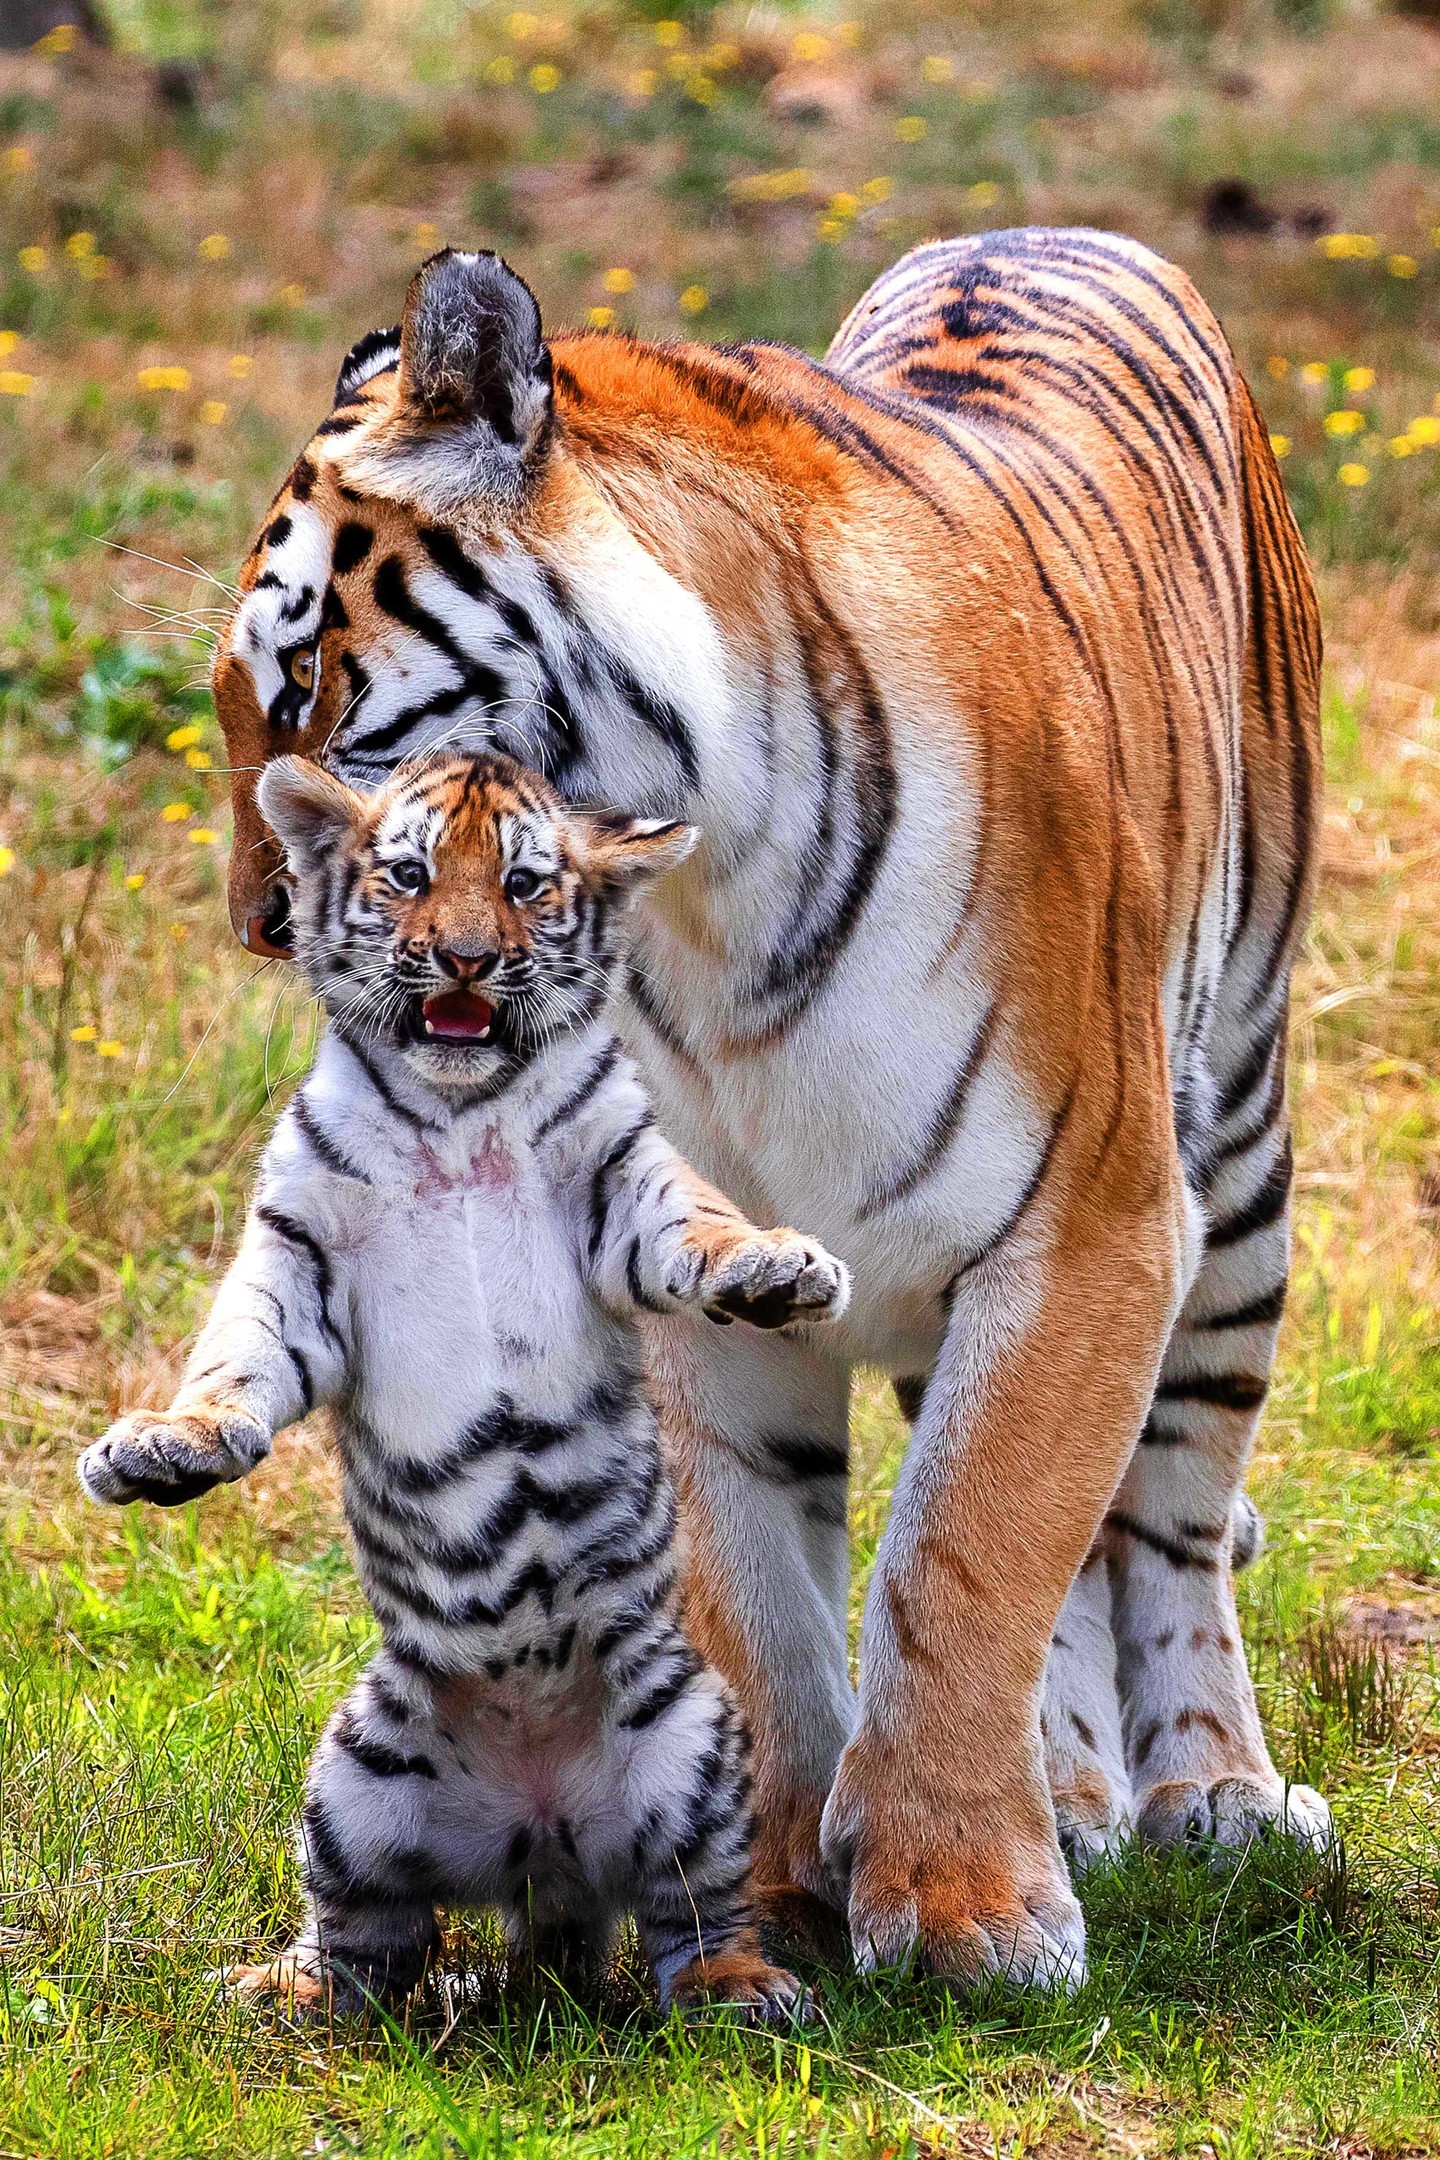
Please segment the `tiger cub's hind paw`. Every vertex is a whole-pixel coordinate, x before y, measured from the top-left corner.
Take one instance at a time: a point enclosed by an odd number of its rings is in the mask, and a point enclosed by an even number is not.
[[[664,1996],[665,2007],[675,2006],[688,2015],[711,2009],[737,2010],[745,2022],[761,2026],[811,2022],[815,2013],[814,1994],[796,1975],[769,1962],[758,1948],[744,1947],[692,1959],[676,1976]]]

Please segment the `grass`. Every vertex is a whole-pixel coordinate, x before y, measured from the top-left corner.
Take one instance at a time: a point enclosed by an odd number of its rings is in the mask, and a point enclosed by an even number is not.
[[[1328,2153],[1350,2160],[1440,2150],[1440,1481],[1440,1096],[1440,494],[1434,309],[1440,293],[1440,36],[1421,19],[1306,0],[1020,0],[813,12],[566,1],[544,16],[449,0],[113,0],[117,53],[23,54],[0,63],[0,1126],[0,2156],[666,2154],[1003,2155]],[[1334,1866],[1254,1854],[1233,1881],[1136,1853],[1086,1886],[1095,1971],[1071,2003],[960,2000],[920,1979],[820,1976],[824,2023],[804,2039],[660,2022],[625,1960],[603,2002],[504,1995],[484,1929],[457,1932],[452,1983],[396,2026],[292,2035],[225,2006],[214,1970],[283,1936],[296,1906],[286,1835],[311,1738],[372,1640],[350,1570],[322,1437],[293,1434],[252,1484],[173,1517],[100,1515],[77,1500],[72,1455],[120,1403],[163,1396],[240,1223],[251,1164],[314,1035],[294,988],[245,961],[224,927],[225,784],[203,669],[227,578],[356,333],[392,319],[414,258],[444,237],[506,246],[557,320],[615,320],[652,334],[785,336],[817,351],[872,274],[918,237],[1025,218],[1130,229],[1184,261],[1218,307],[1263,400],[1320,573],[1328,633],[1326,876],[1296,993],[1293,1067],[1301,1178],[1294,1296],[1253,1478],[1270,1545],[1242,1586],[1247,1640],[1278,1762],[1330,1792],[1346,1842]],[[856,1596],[883,1523],[901,1432],[884,1389],[857,1391]],[[1206,233],[1207,190],[1243,179],[1275,220],[1264,235]]]

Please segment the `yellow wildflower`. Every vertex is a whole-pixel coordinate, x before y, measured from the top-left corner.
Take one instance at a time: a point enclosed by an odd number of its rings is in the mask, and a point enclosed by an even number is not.
[[[861,24],[856,21],[845,21],[836,26],[835,35],[837,40],[845,49],[855,49],[861,44],[863,32]]]
[[[222,424],[228,416],[228,405],[223,401],[209,399],[202,402],[199,411],[199,418],[202,424],[216,426]]]
[[[1361,411],[1350,409],[1339,409],[1326,415],[1323,422],[1324,432],[1334,438],[1362,432],[1365,424],[1365,416]]]
[[[225,233],[213,232],[200,239],[197,251],[201,259],[210,262],[218,262],[227,258],[232,251],[232,245]]]
[[[599,329],[606,329],[612,327],[616,320],[616,311],[608,305],[593,306],[588,310],[586,319],[589,326]]]
[[[679,305],[682,311],[688,315],[697,315],[705,310],[709,304],[709,294],[704,286],[697,284],[691,284],[684,289],[679,296]]]
[[[857,213],[860,205],[858,197],[851,193],[842,191],[837,193],[830,198],[828,209],[830,215],[839,218],[853,218]]]
[[[1339,467],[1337,476],[1341,484],[1349,488],[1362,487],[1368,483],[1370,476],[1369,468],[1360,463],[1345,463]]]
[[[163,807],[161,814],[162,822],[175,823],[188,821],[194,814],[193,808],[188,804],[180,801],[172,801]]]
[[[10,846],[0,845],[0,879],[8,875],[15,869],[17,858],[15,851]]]
[[[90,1024],[84,1024],[73,1028],[69,1031],[70,1041],[78,1043],[91,1043],[98,1039],[98,1028]]]
[[[187,837],[191,844],[209,846],[217,844],[220,836],[217,830],[206,827],[196,827],[190,831]]]
[[[652,69],[643,69],[630,74],[627,86],[631,95],[642,98],[652,97],[659,83],[658,73]]]
[[[941,55],[929,55],[922,60],[921,73],[926,82],[933,84],[943,84],[952,80],[954,75],[954,63],[949,57]]]
[[[170,731],[166,738],[166,748],[175,752],[184,751],[201,741],[203,734],[202,726],[195,723],[189,723]]]
[[[826,215],[817,220],[816,230],[819,239],[826,244],[833,244],[843,238],[848,230],[848,226],[845,220]]]
[[[703,73],[697,73],[690,76],[685,84],[685,94],[691,101],[708,108],[717,102],[719,95],[718,87],[711,78]]]
[[[559,85],[561,79],[559,70],[550,63],[538,63],[529,70],[529,81],[532,88],[538,95],[547,95],[554,91]]]
[[[14,370],[2,370],[0,374],[0,395],[9,396],[24,396],[29,394],[34,386],[35,379],[30,373]]]
[[[169,934],[177,944],[185,941],[188,934],[188,927],[184,922],[174,921],[169,926]]]
[[[46,269],[48,262],[48,250],[42,245],[35,244],[22,247],[18,253],[18,262],[23,269],[33,274],[39,274]]]
[[[1330,374],[1329,363],[1314,361],[1303,364],[1300,370],[1301,381],[1308,386],[1318,386],[1327,382]]]
[[[146,881],[146,872],[132,872],[125,877],[124,881],[125,889],[132,892],[142,889]]]
[[[1386,256],[1386,269],[1391,276],[1401,280],[1413,279],[1418,273],[1418,261],[1412,256],[1401,251]]]
[[[164,391],[183,392],[190,388],[192,378],[188,369],[177,365],[156,365],[139,369],[137,373],[137,382],[140,388],[147,391]]]
[[[512,84],[515,78],[515,67],[513,59],[507,54],[501,54],[491,59],[486,65],[483,71],[484,80],[504,87]]]
[[[108,277],[111,273],[113,266],[110,259],[102,254],[96,253],[77,263],[77,274],[86,281],[99,281]]]
[[[700,57],[702,64],[713,72],[722,73],[737,65],[742,56],[740,47],[729,41],[721,40],[706,50]]]
[[[209,753],[199,748],[188,748],[184,754],[185,763],[190,769],[204,771],[212,769],[213,761]]]
[[[81,230],[71,234],[64,243],[64,254],[73,261],[82,261],[96,253],[96,244],[94,235],[88,231]]]
[[[8,358],[16,349],[20,341],[19,333],[12,329],[0,330],[0,358]]]
[[[800,32],[792,38],[790,49],[792,58],[803,63],[819,63],[829,58],[831,50],[830,38],[815,32]]]
[[[684,27],[678,20],[665,19],[656,23],[654,35],[657,43],[666,48],[673,48],[679,45],[684,37]]]
[[[33,150],[26,144],[15,144],[8,147],[0,158],[0,169],[9,175],[17,175],[30,172],[34,169],[35,161]]]
[[[75,23],[61,23],[37,40],[31,49],[36,53],[49,56],[67,53],[74,49],[77,34]]]
[[[1391,456],[1402,459],[1411,455],[1419,446],[1410,434],[1406,433],[1390,438],[1387,448]]]
[[[1289,360],[1283,356],[1272,354],[1266,361],[1267,372],[1276,380],[1282,380],[1287,376],[1290,366]]]
[[[613,294],[626,294],[634,290],[636,283],[635,273],[627,267],[615,266],[606,271],[602,281],[605,290]]]
[[[967,192],[969,201],[977,208],[990,207],[998,198],[1000,190],[997,183],[989,180],[983,180],[970,186]]]
[[[109,1059],[116,1058],[124,1054],[125,1046],[123,1042],[114,1039],[100,1040],[96,1047],[99,1056]]]
[[[292,281],[281,286],[277,296],[282,303],[291,307],[298,307],[303,304],[306,298],[306,288],[298,282]]]
[[[532,13],[521,11],[511,13],[507,20],[506,31],[510,37],[518,42],[524,42],[534,36],[540,26],[538,17]]]
[[[1290,437],[1282,433],[1272,432],[1269,437],[1270,448],[1277,459],[1284,459],[1289,453],[1292,446]]]
[[[1348,369],[1343,373],[1342,381],[1344,389],[1352,395],[1362,394],[1374,386],[1376,379],[1375,369],[1367,366],[1356,366]]]
[[[905,144],[916,143],[924,139],[928,131],[928,123],[922,115],[904,115],[896,121],[894,132],[897,139]]]
[[[1369,234],[1335,233],[1322,236],[1318,243],[1323,254],[1328,258],[1334,260],[1374,258],[1380,251],[1377,241]]]
[[[1431,415],[1421,415],[1411,420],[1406,431],[1418,445],[1433,447],[1440,443],[1440,419]]]
[[[809,192],[814,183],[814,176],[808,168],[789,168],[746,176],[727,183],[726,193],[736,200],[762,202],[779,202],[793,199]]]
[[[230,356],[228,363],[228,371],[233,379],[247,379],[253,372],[255,364],[252,355],[236,353]]]
[[[863,182],[860,192],[861,201],[868,204],[881,203],[889,199],[893,193],[893,182],[888,176],[880,175]]]

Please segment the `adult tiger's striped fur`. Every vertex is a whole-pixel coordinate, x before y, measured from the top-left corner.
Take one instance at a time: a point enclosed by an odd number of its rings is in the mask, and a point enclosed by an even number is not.
[[[336,407],[294,467],[247,566],[215,680],[236,779],[231,915],[256,950],[281,940],[283,899],[248,770],[297,745],[362,779],[437,738],[519,745],[567,794],[703,824],[704,846],[646,907],[622,1025],[678,1139],[751,1213],[811,1223],[856,1269],[849,1315],[820,1345],[654,1324],[649,1355],[690,1531],[689,1613],[743,1701],[756,1743],[757,1879],[770,1912],[801,1920],[844,1892],[861,1961],[919,1953],[941,1969],[1073,1977],[1084,1942],[1056,1831],[1079,1862],[1125,1833],[1237,1843],[1268,1823],[1323,1841],[1327,1810],[1272,1768],[1239,1642],[1231,1580],[1233,1512],[1269,1373],[1286,1278],[1290,1159],[1283,1080],[1288,979],[1311,893],[1318,772],[1318,629],[1312,584],[1262,424],[1214,319],[1182,272],[1114,234],[1035,229],[922,247],[862,299],[823,363],[762,343],[717,350],[594,334],[545,340],[529,292],[491,256],[439,255],[412,284],[401,329],[364,339],[341,372]],[[858,1706],[845,1658],[848,1373],[863,1360],[905,1381],[916,1424],[863,1620]]]
[[[746,1737],[729,1688],[686,1638],[676,1598],[675,1505],[642,1375],[636,1308],[779,1326],[843,1311],[845,1270],[793,1231],[756,1231],[659,1136],[643,1085],[603,1020],[624,896],[681,859],[696,837],[684,823],[575,814],[505,757],[448,757],[412,770],[368,801],[304,760],[269,766],[259,800],[296,873],[297,954],[333,1019],[316,1063],[268,1146],[243,1242],[168,1412],[133,1412],[81,1456],[81,1478],[96,1499],[174,1504],[252,1469],[279,1430],[321,1400],[335,1405],[347,1518],[384,1647],[329,1721],[310,1768],[299,1845],[309,1916],[291,1951],[238,1977],[244,1990],[319,2000],[412,1986],[438,1947],[436,1899],[499,1905],[516,1948],[601,1958],[619,1913],[632,1908],[664,2003],[724,1999],[766,2018],[805,2009],[800,1983],[761,1955],[746,1899],[750,1822]]]

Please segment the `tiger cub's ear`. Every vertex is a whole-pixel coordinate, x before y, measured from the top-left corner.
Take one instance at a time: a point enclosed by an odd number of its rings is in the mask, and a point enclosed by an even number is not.
[[[627,818],[617,813],[591,812],[576,816],[583,834],[585,867],[593,882],[615,891],[632,890],[656,879],[688,857],[702,837],[698,828],[679,820]]]
[[[292,868],[300,872],[322,860],[343,839],[359,830],[365,813],[365,801],[331,773],[307,759],[287,755],[267,762],[257,783],[256,800],[262,816],[283,845]]]

